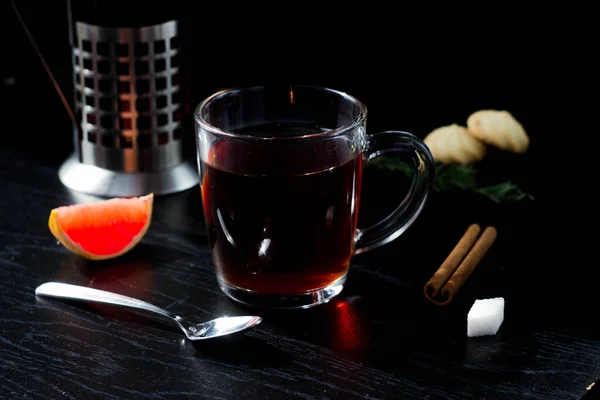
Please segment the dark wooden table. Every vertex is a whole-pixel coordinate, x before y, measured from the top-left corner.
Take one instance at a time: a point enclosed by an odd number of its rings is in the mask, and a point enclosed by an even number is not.
[[[467,398],[520,399],[578,399],[586,392],[586,387],[600,377],[600,334],[581,318],[574,318],[570,308],[553,308],[556,304],[535,295],[543,265],[537,265],[530,238],[536,234],[536,202],[498,205],[479,198],[434,195],[418,222],[403,236],[391,244],[355,258],[345,290],[332,302],[314,309],[289,312],[260,312],[265,322],[242,336],[192,344],[175,328],[124,311],[36,298],[34,288],[45,281],[61,281],[105,289],[137,297],[198,320],[249,312],[223,296],[217,285],[205,237],[199,190],[195,188],[182,193],[156,198],[152,226],[143,241],[127,255],[110,261],[89,262],[59,246],[46,227],[50,210],[58,206],[96,200],[67,190],[58,180],[57,169],[63,159],[41,149],[25,151],[16,147],[0,151],[0,398],[146,399],[179,398],[370,398],[463,399]],[[500,234],[497,242],[450,306],[440,307],[425,301],[422,288],[471,222],[496,225]],[[474,338],[466,337],[466,315],[475,298],[502,296],[506,299],[505,320],[497,336]],[[387,174],[372,170],[365,175],[364,216],[375,216],[395,201],[388,187],[378,186]]]

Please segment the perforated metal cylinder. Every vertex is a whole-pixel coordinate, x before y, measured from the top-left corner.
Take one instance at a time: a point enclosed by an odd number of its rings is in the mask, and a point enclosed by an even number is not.
[[[181,82],[182,71],[178,22],[174,20],[154,25],[133,28],[103,27],[76,21],[73,45],[73,63],[75,102],[77,121],[81,128],[77,140],[81,162],[109,170],[125,172],[146,172],[157,171],[172,167],[182,162],[182,95]]]

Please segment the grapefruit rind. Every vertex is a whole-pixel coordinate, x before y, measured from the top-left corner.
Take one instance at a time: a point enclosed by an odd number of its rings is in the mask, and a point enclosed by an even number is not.
[[[79,245],[71,240],[61,227],[59,219],[59,211],[61,207],[52,210],[50,214],[48,225],[51,232],[56,239],[64,246],[71,251],[81,256],[91,260],[104,260],[118,257],[126,253],[138,244],[148,231],[152,219],[153,203],[154,194],[150,193],[149,195],[138,197],[137,200],[145,201],[148,205],[146,222],[140,232],[132,238],[128,245],[123,248],[119,251],[115,253],[100,255],[88,252]],[[103,201],[106,202],[117,201],[121,199],[111,199]]]

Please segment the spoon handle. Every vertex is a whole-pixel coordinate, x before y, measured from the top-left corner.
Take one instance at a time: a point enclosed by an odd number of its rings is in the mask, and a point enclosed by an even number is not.
[[[84,301],[114,305],[152,312],[172,319],[177,320],[177,316],[169,311],[160,308],[154,305],[137,299],[114,293],[87,287],[55,282],[47,282],[37,287],[35,291],[35,295],[66,299]]]

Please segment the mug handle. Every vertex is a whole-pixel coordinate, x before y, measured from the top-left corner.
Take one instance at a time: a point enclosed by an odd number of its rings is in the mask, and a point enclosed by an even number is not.
[[[368,136],[365,164],[380,156],[392,154],[411,159],[416,170],[409,191],[397,208],[389,215],[381,221],[365,229],[357,229],[355,236],[355,255],[368,251],[388,243],[396,239],[408,229],[420,214],[432,189],[435,173],[435,166],[433,156],[422,140],[412,134],[402,131],[386,131]]]

